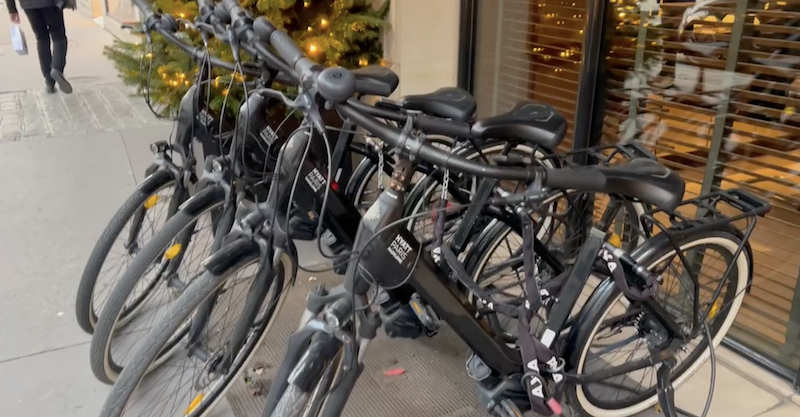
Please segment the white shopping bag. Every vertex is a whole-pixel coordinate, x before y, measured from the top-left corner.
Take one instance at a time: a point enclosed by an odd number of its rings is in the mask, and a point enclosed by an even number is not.
[[[24,33],[19,25],[13,24],[11,26],[11,41],[13,49],[18,53],[16,54],[24,56],[28,54],[28,51],[26,39]]]

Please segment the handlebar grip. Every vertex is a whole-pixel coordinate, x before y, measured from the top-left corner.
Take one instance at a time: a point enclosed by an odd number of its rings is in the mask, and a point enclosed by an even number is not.
[[[387,84],[379,82],[369,79],[356,79],[356,92],[363,95],[373,95],[383,97],[387,97],[392,94],[392,91]]]
[[[270,37],[270,42],[280,56],[285,61],[298,72],[301,78],[311,73],[313,68],[316,64],[305,56],[288,34],[281,30],[275,30]]]
[[[270,43],[275,48],[278,53],[290,66],[295,67],[296,64],[304,55],[297,46],[294,41],[289,37],[287,33],[281,30],[274,30],[270,37]]]
[[[562,168],[563,169],[548,170],[543,182],[544,186],[557,189],[576,189],[589,192],[602,192],[605,190],[606,178],[604,174],[596,170],[589,172],[580,169]]]

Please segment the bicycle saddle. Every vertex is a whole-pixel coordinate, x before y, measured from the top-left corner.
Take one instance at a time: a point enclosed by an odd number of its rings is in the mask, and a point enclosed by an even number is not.
[[[593,167],[588,169],[602,172],[605,177],[605,186],[603,192],[638,199],[657,208],[667,211],[674,210],[682,201],[685,188],[685,182],[677,173],[654,160],[641,158],[607,167]]]
[[[378,65],[370,65],[365,67],[359,68],[351,71],[357,79],[363,82],[368,82],[381,85],[381,96],[387,97],[395,91],[399,83],[399,79],[398,75],[388,68]]]
[[[468,121],[473,115],[476,109],[476,101],[468,92],[462,89],[453,87],[440,88],[431,93],[418,95],[410,95],[402,97],[398,102],[403,108],[421,111],[429,115],[451,119],[455,121],[464,122]]]
[[[560,144],[566,133],[567,125],[563,116],[553,107],[543,103],[528,101],[518,102],[510,112],[478,121],[472,126],[472,135],[482,139],[497,138],[519,140],[534,145],[542,146],[552,150]]]

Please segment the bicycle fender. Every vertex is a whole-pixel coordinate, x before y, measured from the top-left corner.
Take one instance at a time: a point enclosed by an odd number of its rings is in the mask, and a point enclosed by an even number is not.
[[[650,238],[636,248],[630,255],[638,262],[652,258],[655,252],[662,250],[666,247],[671,248],[672,244],[664,233],[660,233]],[[719,231],[731,233],[741,239],[745,238],[743,232],[732,224],[718,225]],[[745,253],[750,271],[753,271],[753,255],[751,246],[748,240],[742,252]],[[748,279],[746,293],[750,293],[753,282],[753,274],[749,274]],[[691,227],[680,231],[668,229],[668,232],[683,233],[691,233],[692,228]]]
[[[151,173],[149,173],[143,181],[135,188],[141,192],[148,195],[153,193],[167,182],[174,179],[177,180],[171,171],[154,169]],[[151,168],[155,166],[152,164]]]
[[[260,252],[258,244],[251,238],[247,237],[243,237],[235,240],[224,246],[218,251],[210,256],[203,262],[206,269],[215,275],[219,275],[238,264],[251,260],[259,256]]]
[[[197,215],[200,213],[210,205],[219,202],[224,201],[226,194],[225,190],[222,186],[214,185],[205,188],[201,190],[184,202],[179,208],[179,210],[189,213],[191,215]]]

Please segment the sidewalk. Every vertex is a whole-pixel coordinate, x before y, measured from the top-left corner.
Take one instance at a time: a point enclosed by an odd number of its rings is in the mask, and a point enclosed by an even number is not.
[[[122,85],[111,62],[102,55],[103,47],[113,41],[113,36],[90,20],[75,12],[67,11],[65,15],[69,45],[66,73],[75,90],[71,95],[61,94],[49,95],[44,92],[44,82],[40,73],[34,36],[23,14],[22,25],[28,39],[29,55],[19,57],[10,47],[10,23],[3,10],[0,20],[0,66],[2,73],[0,80],[0,141],[13,141],[25,138],[84,133],[111,132],[134,128],[165,125],[153,117],[143,100],[137,97],[130,97],[130,89]]]

